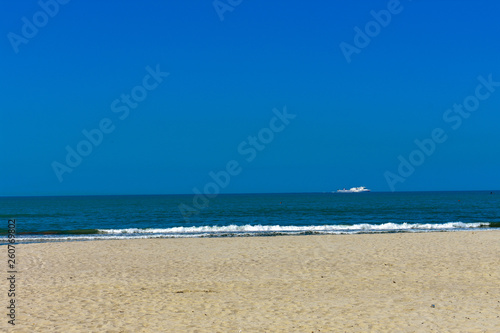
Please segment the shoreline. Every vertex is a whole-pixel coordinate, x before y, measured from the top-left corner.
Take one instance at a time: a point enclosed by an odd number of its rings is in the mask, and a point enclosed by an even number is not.
[[[159,233],[158,234],[146,232],[126,235],[126,233],[122,233],[110,234],[105,232],[101,233],[91,233],[73,234],[69,233],[37,234],[16,234],[16,244],[35,244],[68,242],[120,240],[159,239],[179,239],[202,238],[236,238],[259,237],[278,237],[301,236],[328,236],[351,235],[360,235],[371,234],[375,235],[384,234],[415,233],[466,232],[500,231],[500,227],[495,222],[494,226],[486,226],[462,228],[426,229],[406,229],[359,231],[328,231],[324,232],[311,230],[309,231],[267,231],[253,232],[244,231],[236,232],[232,231],[222,232],[205,232],[201,231],[197,233],[196,232],[180,234],[175,236],[170,236]],[[28,239],[44,238],[41,240],[31,241],[27,241],[22,238],[27,235],[32,235]],[[5,246],[7,243],[0,242],[0,246]],[[51,234],[54,237],[46,237]],[[481,224],[479,222],[474,224]]]
[[[136,239],[93,241],[72,241],[17,244],[18,271],[17,322],[13,332],[48,331],[75,332],[83,331],[142,332],[172,331],[209,332],[261,332],[402,331],[462,331],[495,332],[500,330],[500,270],[500,230],[474,230],[461,232],[418,232],[283,236],[279,237],[227,237]],[[5,315],[0,327],[9,328]]]

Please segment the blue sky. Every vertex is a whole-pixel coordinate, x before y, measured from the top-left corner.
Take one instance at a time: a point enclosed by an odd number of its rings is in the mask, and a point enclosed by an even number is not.
[[[318,192],[363,185],[378,191],[447,190],[500,190],[498,171],[500,164],[500,87],[494,84],[500,82],[499,3],[492,1],[295,1],[280,2],[233,0],[210,1],[180,2],[154,1],[25,1],[0,3],[1,105],[0,139],[2,143],[2,161],[0,165],[0,195],[147,194],[192,193],[213,181],[209,174],[225,170],[229,161],[237,161],[240,171],[218,190],[222,193],[271,192]],[[273,122],[283,130],[269,132],[271,120],[284,111],[295,116],[286,123]],[[94,136],[95,145],[81,132],[98,129],[103,120],[113,131]],[[71,167],[67,162],[68,146],[78,154],[78,146],[85,155]],[[441,129],[446,141],[430,143],[434,129]],[[471,112],[446,111],[467,101]],[[358,49],[346,57],[340,44]],[[415,140],[428,143],[427,150],[418,147]],[[263,141],[252,147],[249,136]],[[249,161],[251,148],[256,155]]]

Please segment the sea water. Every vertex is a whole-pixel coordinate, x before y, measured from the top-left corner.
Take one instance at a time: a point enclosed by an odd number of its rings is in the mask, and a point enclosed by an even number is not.
[[[267,236],[319,234],[455,231],[462,230],[492,230],[500,227],[500,192],[479,191],[475,192],[404,192],[384,193],[380,192],[362,193],[252,194],[222,194],[207,201],[208,206],[199,208],[192,215],[180,213],[179,205],[193,206],[193,195],[110,196],[21,197],[0,197],[0,233],[5,236],[9,219],[16,219],[16,241],[21,242],[35,242],[141,238],[204,237]],[[2,244],[6,243],[6,236],[2,238]]]

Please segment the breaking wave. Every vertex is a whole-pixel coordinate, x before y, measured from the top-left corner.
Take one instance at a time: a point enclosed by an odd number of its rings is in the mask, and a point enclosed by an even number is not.
[[[84,231],[80,230],[59,232],[52,233],[48,232],[28,235],[19,235],[17,242],[36,242],[59,241],[88,240],[125,239],[166,238],[224,237],[251,236],[305,235],[318,234],[341,234],[374,233],[415,232],[450,231],[468,230],[480,228],[498,228],[497,223],[481,222],[475,223],[449,222],[447,223],[429,223],[425,224],[397,223],[373,224],[338,225],[291,226],[271,225],[240,225],[187,227],[153,228],[97,229]]]

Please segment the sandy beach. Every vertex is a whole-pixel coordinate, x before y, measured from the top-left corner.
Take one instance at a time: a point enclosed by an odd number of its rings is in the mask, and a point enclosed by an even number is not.
[[[500,332],[500,231],[468,232],[410,233],[349,235],[174,239],[153,239],[27,244],[17,245],[18,271],[16,282],[16,326],[7,325],[8,317],[4,314],[0,326],[1,331],[28,332]],[[7,283],[3,283],[2,297],[4,312],[7,305]],[[7,252],[6,246],[1,246],[3,253]]]

